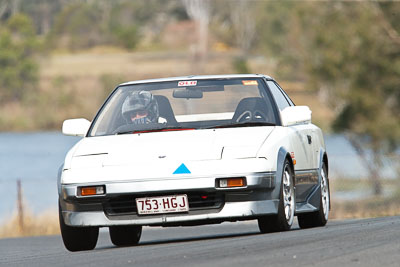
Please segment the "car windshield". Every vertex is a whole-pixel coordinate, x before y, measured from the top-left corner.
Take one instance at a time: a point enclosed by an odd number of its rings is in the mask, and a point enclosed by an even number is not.
[[[98,136],[156,131],[162,131],[196,129],[274,125],[278,124],[278,117],[275,105],[264,81],[259,78],[231,78],[229,79],[216,79],[182,80],[124,85],[117,88],[109,98],[97,115],[90,130],[88,136]]]

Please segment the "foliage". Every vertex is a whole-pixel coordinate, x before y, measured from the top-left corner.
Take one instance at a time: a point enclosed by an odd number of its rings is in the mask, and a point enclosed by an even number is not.
[[[114,5],[110,11],[110,19],[107,26],[110,33],[112,37],[112,42],[117,45],[121,46],[130,50],[134,49],[137,45],[140,37],[138,25],[144,21],[146,21],[146,17],[141,17],[149,10],[144,10],[140,7],[133,7],[134,3],[133,4],[126,2],[119,5]]]
[[[309,69],[311,76],[319,87],[327,87],[331,92],[331,105],[339,109],[337,118],[333,126],[336,131],[350,131],[358,136],[369,136],[365,140],[373,150],[380,150],[387,151],[396,147],[400,141],[400,114],[398,108],[400,104],[400,94],[398,89],[400,85],[400,45],[393,42],[384,31],[379,20],[369,7],[351,3],[342,3],[338,6],[327,6],[314,26],[315,32],[311,46],[314,52],[310,56],[310,61]]]
[[[309,13],[303,20],[308,25],[312,25],[314,32],[310,36],[309,49],[314,52],[308,54],[308,70],[314,85],[328,92],[330,105],[337,110],[337,116],[332,128],[338,132],[346,132],[351,143],[364,161],[364,165],[370,172],[376,195],[381,193],[381,186],[379,180],[379,170],[382,164],[381,155],[395,150],[400,144],[400,115],[399,111],[400,99],[399,87],[400,83],[400,43],[395,42],[387,33],[384,28],[389,23],[384,16],[379,16],[377,12],[382,12],[379,5],[372,3],[327,3],[318,9],[318,14],[313,16]]]
[[[70,50],[74,50],[90,48],[99,45],[116,45],[131,50],[135,48],[143,36],[151,35],[152,32],[158,34],[165,25],[165,20],[170,18],[185,19],[183,12],[183,7],[178,5],[179,1],[169,1],[167,2],[159,0],[136,1],[122,0],[117,1],[101,0],[95,1],[82,1],[66,2],[62,7],[60,12],[54,16],[52,20],[48,19],[47,21],[54,21],[52,27],[49,40],[53,48],[65,48]],[[52,7],[55,11],[58,6],[56,2],[60,3],[64,0],[56,0]]]
[[[139,39],[138,34],[138,30],[134,25],[127,27],[123,27],[115,29],[114,34],[116,36],[118,43],[119,43],[124,47],[131,50],[135,48],[138,43]]]
[[[235,57],[233,60],[233,67],[236,72],[237,73],[242,74],[251,73],[251,72],[248,66],[246,59],[242,57]]]
[[[77,2],[65,6],[55,20],[55,22],[49,37],[50,43],[54,46],[68,48],[73,50],[91,47],[95,44],[101,44],[105,42],[103,37],[104,31],[100,22],[101,20],[101,10],[88,5],[82,2]]]
[[[299,24],[300,14],[303,9],[303,3],[297,3],[293,1],[267,1],[260,3],[258,8],[254,9],[256,13],[256,33],[257,31],[255,46],[257,49],[266,55],[268,60],[275,63],[277,72],[275,77],[289,81],[303,81],[307,75],[304,66],[304,54],[307,53],[304,42],[305,37],[309,31],[307,26]]]
[[[34,57],[38,50],[38,43],[33,29],[31,20],[26,16],[21,14],[17,14],[7,20],[4,26],[0,28],[0,102],[13,101],[18,101],[23,100],[27,93],[31,93],[35,90],[38,77],[38,66]]]
[[[43,36],[47,35],[50,31],[55,21],[55,17],[58,15],[65,5],[68,0],[18,0],[20,7],[19,5],[20,12],[25,14],[31,18],[34,26],[35,26],[35,30],[38,35]],[[10,0],[16,2],[18,1],[12,0]]]

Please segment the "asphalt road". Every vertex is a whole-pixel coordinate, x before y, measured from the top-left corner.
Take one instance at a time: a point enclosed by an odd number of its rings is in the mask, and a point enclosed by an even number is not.
[[[102,231],[96,249],[92,251],[70,253],[64,249],[60,236],[55,236],[9,239],[0,239],[0,266],[230,266],[341,266],[400,266],[400,216],[371,219],[335,221],[330,221],[326,227],[302,230],[295,226],[293,230],[287,232],[268,234],[259,234],[256,222],[226,223],[220,225],[168,228],[144,228],[140,246],[120,248],[114,247],[108,237],[108,231]]]

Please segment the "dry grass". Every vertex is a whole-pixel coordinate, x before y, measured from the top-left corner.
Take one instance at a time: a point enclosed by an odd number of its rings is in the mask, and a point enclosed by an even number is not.
[[[51,78],[59,76],[74,77],[83,77],[92,78],[101,76],[103,74],[120,74],[127,76],[127,80],[133,80],[147,78],[156,78],[170,76],[178,76],[196,74],[199,72],[204,74],[231,73],[233,72],[231,64],[232,54],[228,53],[221,53],[211,54],[208,59],[203,70],[199,70],[199,63],[193,60],[189,53],[181,52],[135,52],[133,53],[121,52],[99,53],[84,52],[75,54],[62,54],[54,55],[43,60],[41,66],[41,78]]]
[[[372,188],[369,179],[355,179],[337,178],[331,180],[330,184],[331,188],[332,206],[332,210],[331,217],[336,219],[359,218],[379,217],[386,216],[393,216],[400,215],[400,185],[398,180],[385,179],[381,180],[383,195],[378,197],[372,195]],[[344,193],[346,195],[360,196],[361,192],[363,194],[362,199],[348,200],[341,200],[334,197],[340,193]]]
[[[31,214],[26,214],[23,219],[23,226],[21,227],[19,218],[17,214],[13,216],[7,221],[2,225],[0,225],[0,238],[10,238],[32,236],[36,236],[51,235],[60,234],[60,232],[57,213],[53,211],[48,211],[36,216]]]
[[[377,197],[369,199],[358,201],[334,202],[332,204],[332,208],[330,216],[331,219],[341,219],[364,218],[369,218],[389,216],[396,216],[400,215],[400,198],[381,198]]]

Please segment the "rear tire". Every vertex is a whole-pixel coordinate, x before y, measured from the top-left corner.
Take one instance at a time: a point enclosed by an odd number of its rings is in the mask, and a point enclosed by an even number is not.
[[[59,208],[59,221],[61,233],[64,245],[66,249],[73,252],[80,251],[89,250],[93,250],[97,243],[99,232],[99,227],[74,227],[66,225],[64,221],[63,217],[61,213],[61,208]]]
[[[329,216],[330,202],[329,180],[328,180],[326,168],[325,164],[323,163],[321,174],[320,191],[321,193],[319,210],[315,212],[303,214],[298,214],[298,221],[300,228],[305,229],[307,228],[318,227],[326,225]]]
[[[134,246],[138,244],[141,236],[142,230],[142,226],[132,225],[128,225],[130,226],[115,226],[109,227],[109,232],[112,243],[117,246]]]
[[[290,162],[287,158],[284,163],[284,166],[280,191],[280,196],[278,210],[278,215],[272,215],[264,216],[258,219],[258,224],[259,228],[262,233],[266,233],[282,231],[286,231],[290,229],[293,223],[295,207],[295,198],[293,178],[293,173]]]

